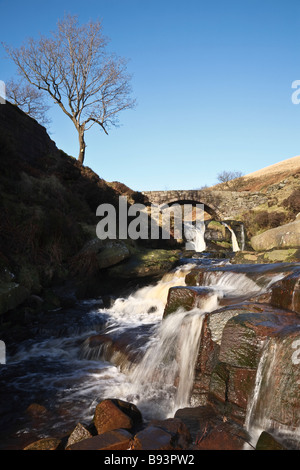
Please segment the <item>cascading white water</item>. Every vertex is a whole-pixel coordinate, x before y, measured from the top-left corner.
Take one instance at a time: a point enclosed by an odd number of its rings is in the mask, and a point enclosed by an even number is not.
[[[201,252],[205,251],[206,247],[205,237],[205,225],[204,221],[197,221],[196,226],[191,222],[184,222],[184,230],[185,236],[187,240],[186,247],[187,250],[192,250],[197,252]]]
[[[168,293],[170,288],[176,286],[185,286],[185,278],[188,273],[195,265],[190,263],[178,267],[173,271],[166,274],[156,284],[143,287],[138,290],[126,298],[118,298],[110,309],[100,309],[100,312],[104,312],[110,314],[110,321],[117,323],[118,326],[126,324],[135,325],[141,322],[146,323],[151,323],[160,321],[162,316],[167,299]]]
[[[241,250],[244,251],[245,249],[245,231],[244,224],[241,224]]]
[[[240,250],[236,236],[234,230],[224,222],[221,223],[231,232],[232,246],[233,252],[237,252],[240,251]]]
[[[274,363],[276,354],[275,353],[276,344],[274,345],[271,340],[267,340],[263,347],[259,363],[257,370],[254,389],[251,397],[248,403],[245,421],[245,428],[249,433],[254,447],[262,431],[268,428],[269,423],[265,422],[267,421],[264,404],[266,404],[270,397],[268,396],[267,390],[271,375],[273,372]]]
[[[131,372],[129,376],[130,383],[125,388],[126,398],[132,398],[142,410],[145,416],[153,414],[154,408],[161,417],[172,416],[177,409],[188,405],[193,382],[195,363],[198,353],[204,315],[198,308],[188,312],[181,310],[167,317],[158,328],[150,346],[142,360]]]
[[[299,424],[300,420],[298,404],[298,394],[297,385],[298,369],[293,357],[294,349],[293,338],[285,337],[279,335],[266,340],[263,346],[257,371],[254,389],[251,397],[248,403],[245,422],[245,426],[250,435],[254,447],[262,431],[266,430],[271,432],[280,440],[286,440],[292,442],[295,447],[300,448],[300,428]],[[296,351],[297,358],[300,351]],[[298,339],[294,342],[298,345]]]

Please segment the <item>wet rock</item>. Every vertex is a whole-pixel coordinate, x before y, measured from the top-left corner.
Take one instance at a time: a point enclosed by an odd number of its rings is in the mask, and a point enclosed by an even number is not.
[[[272,294],[270,303],[277,307],[286,309],[291,310],[295,312],[300,313],[300,271],[292,274],[279,281],[272,286]]]
[[[288,429],[292,430],[292,434],[298,434],[295,430],[299,429],[300,423],[299,388],[300,380],[300,339],[299,322],[298,325],[288,327],[281,331],[279,335],[272,338],[266,343],[262,371],[263,377],[259,395],[256,400],[253,412],[253,421],[258,424],[261,429],[266,429],[267,423],[274,423],[274,428],[284,426]]]
[[[192,442],[192,438],[188,428],[180,419],[176,418],[171,418],[164,420],[155,420],[151,421],[150,426],[158,427],[169,433],[173,436],[173,440],[176,444],[176,448],[187,449]]]
[[[215,291],[207,287],[183,287],[171,287],[169,290],[167,302],[164,312],[164,318],[170,314],[176,312],[179,308],[187,311],[197,308],[204,309],[209,299],[216,298]],[[217,302],[215,302],[215,303],[217,307]]]
[[[61,440],[56,438],[45,438],[34,442],[26,446],[23,450],[57,450],[61,444]]]
[[[192,448],[194,450],[243,450],[248,438],[247,434],[242,427],[233,422],[228,422],[224,422],[216,423],[210,423],[205,429],[202,435],[199,434],[195,444]]]
[[[191,408],[189,407],[178,409],[175,414],[173,418],[178,419],[184,423],[188,429],[191,436],[193,442],[195,442],[204,432],[207,426],[207,423],[217,418],[216,412],[210,404],[205,406],[198,406]]]
[[[256,450],[285,450],[287,449],[272,436],[272,435],[265,431],[263,431],[260,436],[257,442],[256,446]]]
[[[40,417],[47,414],[48,412],[48,411],[45,407],[41,405],[36,403],[32,403],[26,410],[26,413],[33,418]]]
[[[175,417],[178,418],[185,423],[191,434],[194,444],[189,448],[193,450],[240,450],[249,439],[247,432],[238,424],[234,421],[224,417],[216,412],[216,410],[210,405],[191,408],[185,408],[177,410]]]
[[[210,389],[211,377],[217,364],[218,364],[223,331],[228,321],[232,318],[246,312],[250,312],[257,313],[257,311],[261,311],[261,307],[260,307],[254,303],[249,303],[245,304],[241,304],[234,307],[224,307],[208,314],[204,318],[200,345],[198,355],[195,366],[195,376],[191,400],[194,405],[206,405]]]
[[[132,442],[131,446],[131,450],[172,450],[176,448],[176,441],[172,434],[159,427],[153,426],[149,426],[137,434],[136,434]]]
[[[118,429],[103,433],[99,435],[86,439],[76,443],[69,446],[67,450],[128,450],[130,447],[132,439],[132,435],[127,431],[123,429]]]
[[[124,370],[129,369],[136,361],[140,359],[143,353],[141,349],[148,343],[153,325],[144,325],[138,327],[119,332],[109,332],[89,337],[84,343],[82,347],[82,354],[84,358],[95,360],[100,359],[109,361]]]
[[[67,442],[66,448],[67,448],[72,445],[85,439],[91,438],[92,436],[92,434],[80,423],[78,423],[73,431],[70,435]]]
[[[125,402],[121,400],[111,399],[106,399],[99,403],[96,407],[94,417],[94,424],[98,434],[102,434],[109,431],[121,428],[131,430],[134,426],[142,421],[142,417],[139,411],[136,406],[130,403]]]
[[[214,405],[218,409],[220,413],[235,419],[239,422],[243,424],[246,414],[247,406],[253,390],[255,381],[256,374],[264,343],[268,339],[274,337],[279,337],[285,332],[297,327],[299,323],[297,315],[283,311],[275,309],[260,313],[243,313],[230,319],[226,324],[224,328],[219,352],[218,361],[212,372],[209,387],[209,402]],[[282,390],[282,396],[288,392]],[[277,420],[281,422],[279,416],[277,416]]]

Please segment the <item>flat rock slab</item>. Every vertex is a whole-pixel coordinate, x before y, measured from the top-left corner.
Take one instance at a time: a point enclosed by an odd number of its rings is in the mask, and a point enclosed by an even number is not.
[[[110,431],[81,441],[72,445],[68,447],[68,450],[128,450],[130,447],[132,439],[132,435],[128,431],[121,429],[118,430]]]

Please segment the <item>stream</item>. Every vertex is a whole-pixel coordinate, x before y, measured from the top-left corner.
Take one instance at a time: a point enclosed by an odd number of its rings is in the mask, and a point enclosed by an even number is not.
[[[182,259],[179,266],[156,283],[136,290],[126,297],[116,299],[111,307],[105,308],[100,298],[79,302],[75,309],[53,311],[45,314],[43,323],[32,327],[31,337],[18,344],[8,345],[7,362],[0,368],[0,449],[21,449],[29,443],[41,438],[64,436],[73,430],[77,423],[87,424],[91,422],[96,405],[105,398],[119,398],[136,404],[145,420],[172,417],[178,408],[189,406],[189,398],[194,376],[194,366],[198,351],[204,313],[210,312],[218,308],[220,299],[237,299],[266,291],[270,285],[282,276],[281,269],[274,269],[264,277],[264,267],[261,265],[261,282],[257,283],[247,276],[247,270],[241,265],[240,272],[232,272],[226,268],[231,265],[228,259],[212,259],[206,254],[197,254],[194,258]],[[180,309],[161,322],[170,286],[185,286],[185,276],[195,265],[206,266],[212,270],[205,273],[205,285],[210,286],[214,292],[201,307],[187,312]],[[37,416],[26,411],[33,402],[45,408]],[[124,346],[115,351],[111,346],[110,338],[120,342]],[[132,349],[128,355],[128,346]],[[132,360],[127,360],[131,353]]]

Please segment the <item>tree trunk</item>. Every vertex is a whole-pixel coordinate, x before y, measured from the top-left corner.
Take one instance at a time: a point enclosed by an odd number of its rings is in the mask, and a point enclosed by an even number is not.
[[[78,131],[79,135],[79,152],[78,161],[82,164],[83,164],[85,155],[85,150],[86,146],[84,138],[84,131],[83,129],[79,129]]]

